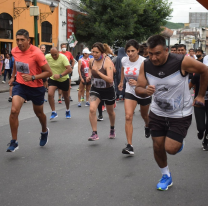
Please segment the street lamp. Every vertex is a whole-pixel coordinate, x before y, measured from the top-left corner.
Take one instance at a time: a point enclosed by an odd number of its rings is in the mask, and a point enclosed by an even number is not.
[[[19,17],[22,12],[30,7],[31,0],[25,0],[26,7],[15,7],[15,2],[13,2],[13,17],[14,19],[18,17]]]
[[[54,12],[56,6],[53,4],[53,3],[52,1],[49,7],[51,12],[47,12],[41,13],[41,10],[40,13],[40,23],[41,23],[46,20],[46,18]]]
[[[55,9],[55,4],[54,6],[53,2],[51,2],[50,6],[49,6],[52,13],[53,13]]]

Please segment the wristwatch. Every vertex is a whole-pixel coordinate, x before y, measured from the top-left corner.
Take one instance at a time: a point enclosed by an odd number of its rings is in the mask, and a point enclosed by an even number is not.
[[[32,76],[32,81],[34,81],[35,80],[35,76],[33,74]]]
[[[63,77],[60,73],[60,78],[62,78]]]

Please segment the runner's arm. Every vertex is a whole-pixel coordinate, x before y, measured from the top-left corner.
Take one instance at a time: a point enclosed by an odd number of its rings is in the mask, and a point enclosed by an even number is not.
[[[70,65],[65,66],[66,70],[60,74],[63,76],[64,76],[72,72],[72,69]]]
[[[14,60],[13,71],[11,77],[9,81],[9,85],[12,86],[13,86],[14,79],[16,74],[16,67],[15,62]]]
[[[140,96],[141,97],[147,97],[152,95],[155,91],[155,86],[153,85],[149,85],[147,88],[148,82],[145,76],[144,69],[144,63],[142,63],[137,81],[137,84],[135,90],[136,95]]]
[[[122,91],[123,90],[123,86],[124,74],[124,67],[122,67],[121,70],[121,77],[120,82],[118,86],[119,91]]]
[[[78,62],[78,71],[81,82],[83,79],[81,73],[81,67],[82,63],[81,58]]]
[[[206,90],[207,90],[208,83],[207,78],[208,80],[208,67],[204,64],[190,57],[185,56],[183,62],[182,60],[181,69],[183,74],[185,74],[185,72],[192,73],[199,73],[200,75],[200,83],[199,92],[197,97],[201,98],[200,99],[204,98]]]
[[[71,59],[72,61],[71,67],[74,68],[75,60],[74,58]]]

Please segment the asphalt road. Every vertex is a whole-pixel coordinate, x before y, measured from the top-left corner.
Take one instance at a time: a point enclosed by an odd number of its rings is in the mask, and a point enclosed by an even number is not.
[[[104,121],[98,123],[98,132],[100,140],[93,142],[86,141],[91,134],[91,128],[88,116],[89,112],[89,107],[82,106],[81,108],[77,108],[77,86],[73,86],[71,92],[74,100],[71,104],[71,119],[65,119],[65,105],[57,105],[57,93],[56,96],[56,110],[59,116],[56,121],[50,122],[49,118],[51,110],[48,103],[45,103],[45,112],[48,118],[48,126],[50,130],[49,142],[44,148],[39,148],[39,140],[41,127],[38,120],[33,113],[31,102],[24,104],[20,116],[18,139],[19,145],[19,149],[14,153],[6,153],[7,145],[11,138],[9,123],[8,122],[11,104],[7,101],[8,97],[8,93],[0,93],[0,127],[1,131],[0,156],[0,206],[7,206],[13,205],[18,206],[133,206],[203,206],[207,204],[208,178],[208,152],[201,150],[201,143],[196,137],[196,128],[194,118],[188,133],[184,150],[175,156],[168,156],[169,167],[173,178],[173,185],[168,191],[162,192],[156,190],[156,185],[161,176],[159,169],[154,161],[151,138],[145,139],[143,130],[144,124],[137,106],[133,124],[134,129],[133,138],[133,144],[135,151],[134,157],[124,156],[121,152],[124,147],[126,142],[124,122],[125,122],[124,107],[123,102],[118,103],[116,109],[116,131],[117,137],[113,140],[108,139],[109,129],[109,122],[106,110],[104,113]]]

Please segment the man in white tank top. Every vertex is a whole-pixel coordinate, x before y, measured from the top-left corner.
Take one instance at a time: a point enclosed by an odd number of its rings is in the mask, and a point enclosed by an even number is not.
[[[199,106],[203,106],[205,101],[204,98],[208,83],[208,71],[206,66],[192,58],[187,56],[175,54],[169,54],[164,37],[158,35],[154,35],[149,38],[147,42],[149,53],[149,60],[145,60],[141,66],[136,88],[135,91],[137,95],[144,97],[152,95],[152,104],[150,109],[149,120],[150,118],[149,127],[151,130],[151,134],[153,141],[154,156],[157,163],[161,170],[162,176],[161,180],[157,185],[157,190],[166,190],[173,184],[171,174],[168,167],[167,160],[167,153],[173,155],[174,155],[182,150],[184,145],[183,140],[191,123],[192,115],[192,105]],[[199,93],[192,104],[192,100],[188,86],[188,73],[199,73],[201,78]]]

